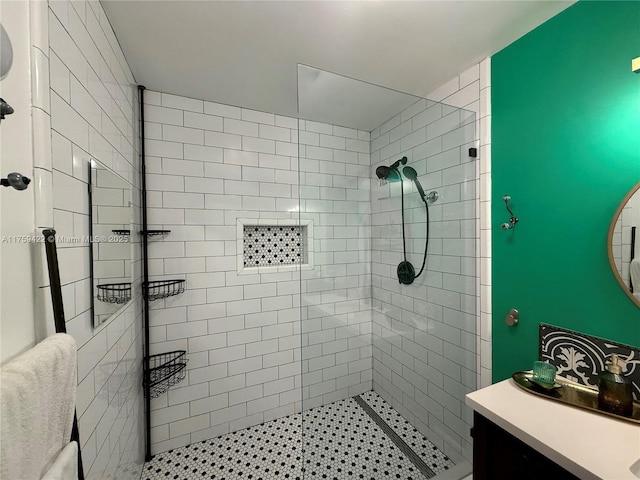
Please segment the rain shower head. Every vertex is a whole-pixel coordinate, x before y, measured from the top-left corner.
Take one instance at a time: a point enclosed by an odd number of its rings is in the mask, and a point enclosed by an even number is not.
[[[392,168],[388,166],[379,166],[376,170],[376,174],[379,179],[383,179],[389,181],[396,181],[400,179],[399,173],[396,168]]]
[[[379,179],[383,179],[389,181],[397,181],[401,180],[400,174],[398,170],[398,166],[407,164],[407,157],[405,156],[395,162],[389,166],[379,166],[376,170],[376,174]]]

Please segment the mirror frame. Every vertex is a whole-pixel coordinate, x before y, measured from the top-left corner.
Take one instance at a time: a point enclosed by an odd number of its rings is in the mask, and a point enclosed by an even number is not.
[[[622,200],[614,214],[608,231],[607,240],[607,249],[609,262],[615,278],[618,283],[625,293],[638,308],[640,308],[640,299],[633,295],[619,274],[613,255],[613,236],[615,227],[623,209],[630,199],[635,193],[640,192],[640,182],[638,182],[627,194]]]

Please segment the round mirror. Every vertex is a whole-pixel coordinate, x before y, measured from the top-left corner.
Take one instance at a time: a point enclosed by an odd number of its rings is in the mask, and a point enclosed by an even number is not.
[[[640,184],[638,182],[624,198],[614,215],[608,233],[608,253],[610,265],[619,284],[636,305],[640,308]]]

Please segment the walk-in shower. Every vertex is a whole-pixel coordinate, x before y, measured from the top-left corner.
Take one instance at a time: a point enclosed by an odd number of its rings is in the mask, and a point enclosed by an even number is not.
[[[464,395],[476,388],[476,166],[466,153],[475,143],[475,115],[465,110],[301,65],[298,71],[299,119],[204,101],[205,148],[196,137],[184,137],[183,150],[149,138],[150,149],[162,157],[151,179],[152,227],[172,232],[150,246],[156,270],[185,272],[185,294],[167,299],[150,310],[151,353],[181,349],[188,359],[184,381],[151,401],[151,450],[155,457],[144,469],[146,479],[188,475],[211,478],[389,478],[412,479],[433,478],[447,470],[447,478],[461,478],[470,472],[472,412],[464,405]],[[201,101],[169,96],[168,107],[150,108],[145,120],[149,132],[175,132],[169,114],[192,119]],[[409,270],[412,261],[422,265],[398,283],[398,264]],[[178,175],[185,175],[185,193],[170,191]],[[148,102],[166,95],[148,92]]]
[[[316,269],[301,272],[301,337],[303,429],[302,433],[304,477],[342,478],[339,473],[362,474],[366,478],[430,478],[445,470],[469,471],[471,413],[464,405],[464,394],[476,388],[476,351],[475,322],[467,321],[477,313],[468,300],[475,297],[475,209],[469,196],[475,192],[475,179],[462,174],[472,162],[464,153],[475,144],[475,116],[472,112],[299,65],[299,142],[300,218],[313,221]],[[409,259],[423,259],[417,273]],[[345,460],[355,448],[356,459]],[[397,465],[389,465],[389,458],[397,459]]]

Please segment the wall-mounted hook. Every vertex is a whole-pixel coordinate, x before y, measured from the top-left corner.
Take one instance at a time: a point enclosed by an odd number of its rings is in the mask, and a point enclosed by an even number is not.
[[[510,208],[508,203],[511,199],[510,195],[506,195],[502,198],[505,203],[506,208],[509,214],[510,214],[510,218],[508,222],[501,223],[501,228],[504,230],[509,230],[515,228],[516,223],[520,220],[516,217]]]

